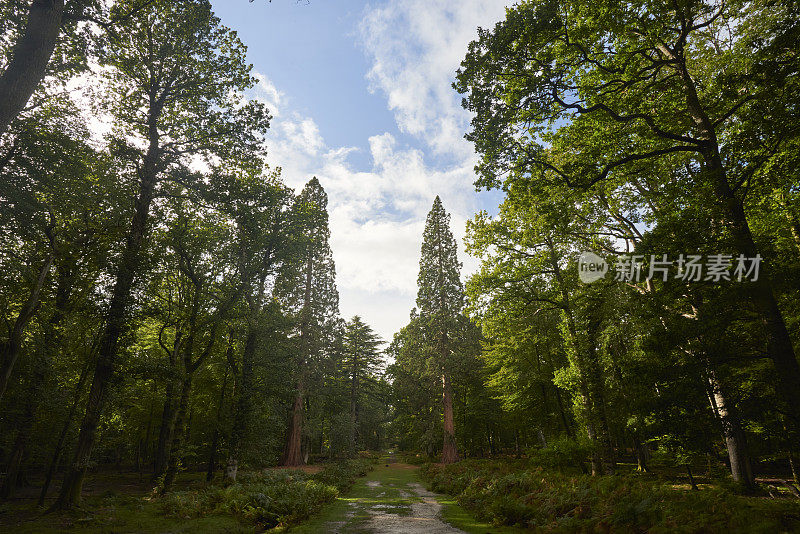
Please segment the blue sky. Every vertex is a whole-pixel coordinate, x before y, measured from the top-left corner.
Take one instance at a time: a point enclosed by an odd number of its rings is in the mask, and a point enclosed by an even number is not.
[[[498,193],[476,193],[473,187],[475,154],[464,138],[470,116],[459,106],[460,98],[449,84],[478,26],[491,26],[504,15],[504,2],[485,0],[438,1],[424,0],[359,1],[355,0],[254,0],[213,0],[214,7],[224,24],[237,31],[248,48],[248,56],[261,82],[250,96],[266,102],[274,116],[268,142],[270,164],[282,167],[285,182],[298,189],[314,174],[328,191],[332,250],[336,261],[341,313],[346,319],[357,313],[387,340],[406,323],[415,299],[420,245],[425,216],[438,193],[452,216],[451,226],[459,242],[463,238],[465,222],[479,209],[494,210],[499,202]],[[477,260],[466,256],[461,248],[464,276],[477,267]]]

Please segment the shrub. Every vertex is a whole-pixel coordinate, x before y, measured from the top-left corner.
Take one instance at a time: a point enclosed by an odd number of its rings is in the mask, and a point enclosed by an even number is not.
[[[528,451],[528,456],[533,464],[551,468],[564,469],[580,469],[581,465],[585,463],[592,453],[592,445],[587,441],[579,441],[572,438],[561,438],[551,441],[546,447],[539,449],[532,449]]]
[[[328,465],[320,472],[313,476],[316,480],[334,487],[342,492],[350,488],[358,477],[365,476],[374,463],[368,459],[359,458],[357,459],[350,459],[337,462]]]
[[[499,525],[515,525],[546,532],[651,532],[655,533],[688,532],[785,532],[800,529],[800,503],[793,501],[770,501],[739,496],[723,489],[696,491],[679,490],[655,481],[636,477],[617,476],[593,477],[586,475],[567,475],[522,461],[467,460],[451,465],[428,464],[421,471],[434,490],[455,495],[460,504],[481,519]]]
[[[306,519],[351,486],[359,476],[364,476],[373,464],[370,460],[357,459],[331,463],[316,475],[297,470],[282,470],[246,473],[242,473],[237,483],[227,487],[211,486],[203,490],[174,492],[163,497],[162,506],[165,514],[186,518],[192,518],[215,514],[230,514],[255,523],[267,529],[280,525],[292,525]]]

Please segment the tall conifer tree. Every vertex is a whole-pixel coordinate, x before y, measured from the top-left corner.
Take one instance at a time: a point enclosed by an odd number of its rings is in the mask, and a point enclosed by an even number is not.
[[[418,285],[417,306],[429,336],[427,349],[435,360],[442,377],[443,421],[444,437],[442,455],[442,463],[453,463],[459,460],[456,444],[452,400],[453,395],[451,380],[459,320],[465,302],[464,291],[459,274],[461,266],[457,258],[457,246],[449,226],[450,216],[444,209],[439,197],[437,196],[427,217],[422,244]]]
[[[315,176],[306,185],[298,197],[292,213],[295,234],[300,242],[297,257],[278,280],[278,292],[297,324],[296,388],[290,414],[285,446],[281,465],[294,466],[306,463],[302,451],[304,405],[309,377],[313,365],[324,355],[329,335],[339,314],[338,305],[338,292],[335,282],[335,267],[329,243],[330,231],[328,225],[327,194]]]
[[[350,429],[348,452],[350,456],[355,456],[358,433],[361,404],[360,400],[364,383],[376,376],[381,363],[380,346],[383,342],[370,326],[364,323],[359,316],[355,316],[347,324],[344,334],[344,367],[348,375],[349,385]]]

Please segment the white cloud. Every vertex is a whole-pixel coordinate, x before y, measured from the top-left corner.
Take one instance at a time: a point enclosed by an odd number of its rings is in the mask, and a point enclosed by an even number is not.
[[[387,340],[406,322],[415,299],[420,247],[425,218],[435,196],[440,195],[446,208],[452,215],[451,227],[459,243],[465,273],[474,272],[478,261],[465,255],[461,246],[466,222],[479,209],[473,188],[475,155],[463,137],[470,117],[460,106],[460,99],[450,86],[454,74],[478,25],[490,26],[504,14],[502,4],[475,0],[436,5],[418,0],[400,0],[387,5],[366,9],[361,26],[362,45],[372,65],[367,77],[373,89],[384,93],[401,131],[420,138],[427,149],[409,148],[387,132],[368,138],[368,145],[373,164],[370,169],[354,169],[346,157],[359,148],[327,145],[314,119],[293,111],[291,101],[265,75],[258,74],[258,84],[251,96],[266,102],[274,118],[267,139],[270,164],[282,167],[285,183],[299,190],[311,176],[317,176],[328,193],[332,248],[336,265],[342,315],[347,318],[358,313]],[[447,157],[447,165],[431,164],[425,152]]]
[[[382,91],[387,97],[389,109],[395,112],[397,122],[402,131],[418,136],[425,140],[434,152],[454,156],[460,159],[472,156],[472,148],[463,138],[470,117],[460,108],[460,99],[451,86],[455,72],[465,55],[469,42],[476,38],[477,26],[488,27],[504,16],[505,2],[496,0],[462,0],[458,2],[431,2],[427,0],[399,0],[367,8],[360,27],[363,46],[372,63],[368,76],[372,90]]]
[[[256,73],[254,77],[258,80],[256,86],[253,91],[253,95],[260,100],[265,103],[274,117],[278,117],[282,103],[284,102],[285,97],[267,77],[260,73]]]

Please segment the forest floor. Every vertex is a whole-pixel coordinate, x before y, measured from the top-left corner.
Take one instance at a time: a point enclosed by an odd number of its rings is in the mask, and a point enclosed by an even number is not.
[[[321,513],[290,529],[279,528],[274,531],[304,534],[330,533],[335,534],[519,534],[524,530],[507,527],[495,527],[477,521],[451,497],[431,492],[424,488],[417,466],[397,462],[392,458],[384,458],[367,476],[359,479],[351,489],[323,508]],[[37,494],[35,485],[20,492],[16,498],[0,505],[0,531],[31,534],[60,532],[79,533],[251,533],[264,531],[249,522],[240,520],[230,515],[208,515],[201,517],[180,517],[165,515],[162,502],[152,495],[152,483],[146,475],[110,473],[95,473],[87,480],[82,505],[79,509],[61,513],[46,513],[44,509],[35,506]],[[176,487],[184,489],[205,487],[203,474],[183,472]],[[311,473],[319,472],[321,466],[307,466],[302,470]],[[49,505],[55,496],[55,490],[48,499]]]
[[[425,490],[421,480],[418,467],[396,462],[391,457],[357,482],[349,492],[332,503],[319,515],[303,524],[290,530],[292,534],[314,534],[319,533],[342,534],[455,534],[463,533],[478,534],[518,534],[526,531],[508,527],[496,527],[476,521],[473,517],[456,503],[454,498]]]
[[[223,515],[194,518],[190,519],[166,516],[158,499],[152,498],[153,484],[149,477],[133,473],[100,472],[88,477],[84,489],[82,502],[79,508],[64,512],[47,513],[46,509],[35,506],[38,491],[36,483],[20,490],[14,499],[0,504],[0,532],[9,532],[31,534],[60,532],[81,533],[130,533],[137,532],[160,533],[253,533],[253,526],[231,516]],[[182,489],[204,486],[204,473],[181,473],[175,485]],[[47,507],[53,502],[59,485],[55,483],[46,502]]]

